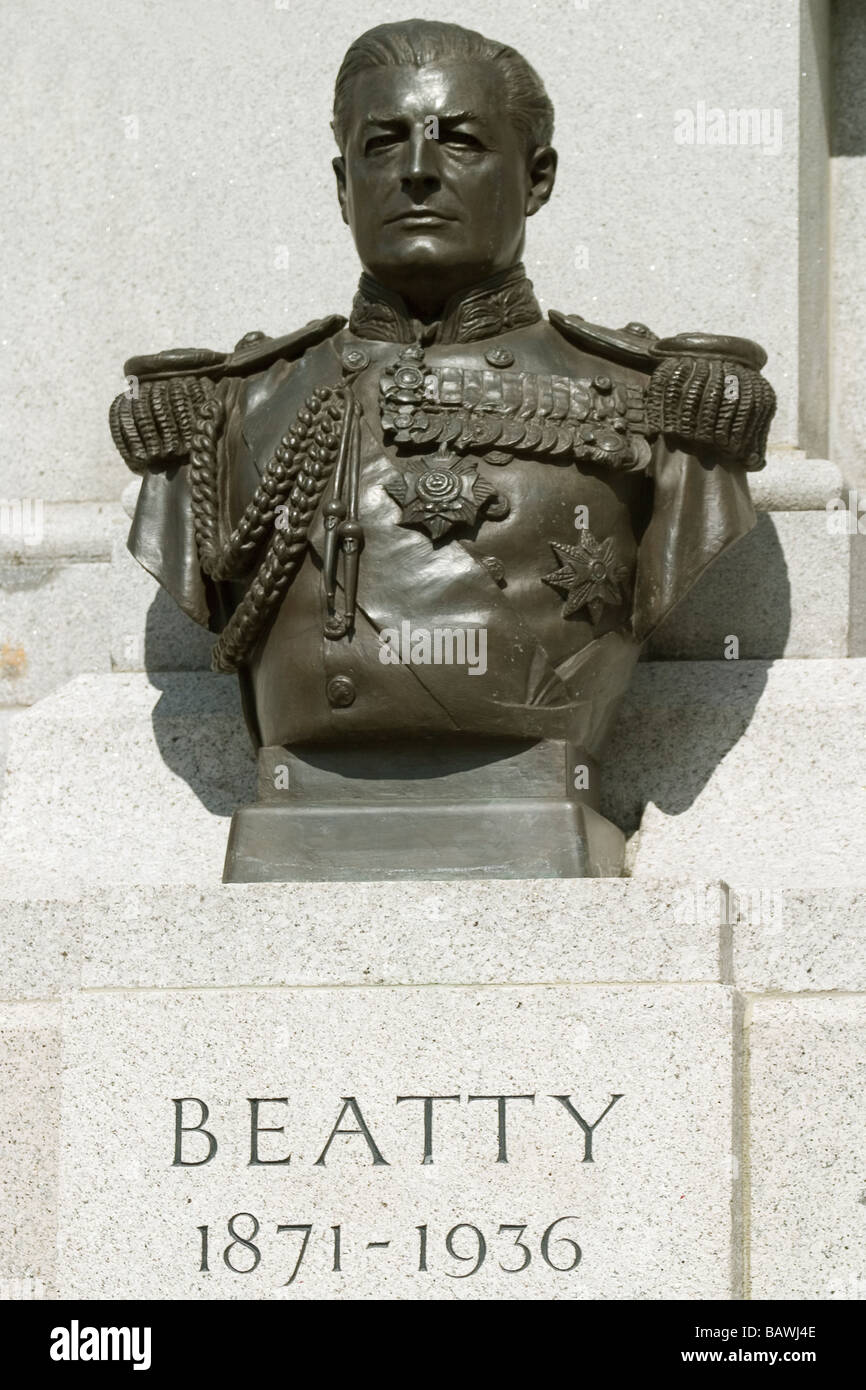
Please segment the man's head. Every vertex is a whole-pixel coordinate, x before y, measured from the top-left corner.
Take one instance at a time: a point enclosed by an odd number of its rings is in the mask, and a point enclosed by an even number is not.
[[[333,127],[342,154],[334,162],[342,214],[352,231],[363,266],[384,285],[400,293],[421,316],[433,316],[449,296],[516,262],[522,254],[526,219],[547,202],[554,184],[557,157],[552,148],[553,108],[537,74],[515,50],[458,26],[430,20],[378,26],[360,37],[347,52],[336,82]]]

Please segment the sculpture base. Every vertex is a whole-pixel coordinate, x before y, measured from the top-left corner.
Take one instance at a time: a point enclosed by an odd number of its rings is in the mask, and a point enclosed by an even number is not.
[[[505,802],[487,805],[448,804],[406,807],[399,804],[344,807],[315,806],[294,808],[253,805],[235,812],[232,822],[223,877],[225,882],[487,878],[510,879],[618,876],[622,871],[624,835],[591,808],[564,801],[560,803]]]
[[[238,810],[233,816],[223,876],[225,882],[495,878],[504,879],[618,876],[622,870],[625,844],[623,834],[586,801],[568,797],[564,789],[575,780],[575,766],[586,768],[586,781],[597,783],[597,771],[580,752],[557,740],[525,745],[495,741],[482,745],[432,743],[343,749],[262,749],[259,756],[259,802]]]

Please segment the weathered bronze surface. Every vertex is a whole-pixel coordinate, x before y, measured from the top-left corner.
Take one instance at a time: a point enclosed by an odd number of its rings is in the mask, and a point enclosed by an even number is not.
[[[623,836],[598,814],[599,759],[642,644],[713,559],[755,525],[745,474],[761,466],[774,403],[761,348],[746,339],[692,332],[661,340],[640,322],[615,331],[554,310],[545,322],[521,263],[526,221],[549,201],[556,173],[552,107],[536,74],[516,52],[456,26],[415,20],[371,30],[350,47],[336,84],[337,193],[364,268],[349,319],[332,315],[279,338],[248,332],[231,353],[186,348],[127,361],[132,387],[111,406],[111,433],[126,463],[143,477],[129,548],[190,616],[217,633],[213,667],[239,675],[249,729],[260,752],[260,801],[234,816],[225,877],[251,879],[618,874]]]

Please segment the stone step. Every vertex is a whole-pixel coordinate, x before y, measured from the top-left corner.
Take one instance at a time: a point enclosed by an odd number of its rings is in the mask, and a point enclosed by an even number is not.
[[[108,634],[112,616],[110,564],[102,562],[40,565],[32,563],[0,568],[0,704],[28,706],[81,673],[110,673],[111,667]]]
[[[602,812],[627,831],[641,827],[629,854],[634,875],[678,873],[747,878],[779,887],[816,878],[841,884],[862,879],[866,862],[866,659],[841,660],[644,663],[628,692],[606,757]]]
[[[0,527],[0,705],[30,705],[80,672],[208,670],[213,637],[188,619],[129,554],[125,542],[138,484],[133,480],[120,503],[46,503],[37,516],[31,503],[21,513],[22,525]],[[759,514],[758,527],[714,565],[656,633],[646,653],[649,660],[721,660],[736,637],[740,659],[829,657],[866,654],[866,537],[829,534],[824,504],[841,493],[841,477],[833,464],[789,451],[771,454],[766,470],[753,476],[752,488]]]
[[[866,860],[866,659],[765,662],[644,663],[637,670],[605,763],[603,812],[629,833],[641,828],[630,853],[635,876],[718,877],[782,885],[818,879],[843,883],[859,878]],[[234,681],[207,673],[167,673],[153,677],[131,673],[79,677],[15,719],[11,730],[7,789],[0,819],[0,851],[8,877],[25,897],[41,884],[46,891],[111,883],[217,883],[220,878],[231,811],[253,798],[255,771]]]
[[[20,711],[21,707],[13,706],[9,707],[0,707],[0,803],[2,801],[5,785],[5,776],[6,760],[9,738],[9,733],[12,721]]]
[[[110,561],[115,534],[128,528],[129,514],[120,501],[74,502],[54,502],[36,498],[16,498],[0,497],[0,566],[34,563],[43,566],[72,561],[81,562]]]
[[[682,877],[558,880],[369,882],[276,884],[128,883],[89,886],[76,897],[61,894],[16,898],[0,895],[4,963],[0,998],[19,1001],[52,999],[75,989],[305,988],[320,985],[490,985],[494,984],[719,983],[750,993],[866,992],[866,864],[857,884],[814,883],[806,888]]]
[[[720,660],[735,637],[739,659],[844,657],[849,654],[851,538],[829,534],[825,511],[794,511],[759,513],[757,527],[714,563],[650,639],[647,652],[648,660]]]

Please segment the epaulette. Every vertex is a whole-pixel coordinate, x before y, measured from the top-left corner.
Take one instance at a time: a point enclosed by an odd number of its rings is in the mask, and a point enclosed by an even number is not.
[[[245,334],[230,354],[201,348],[180,348],[154,354],[133,356],[124,363],[124,373],[130,383],[126,391],[114,399],[108,414],[113,442],[126,463],[134,472],[141,472],[151,464],[172,462],[186,457],[190,450],[197,410],[217,383],[225,379],[242,378],[265,370],[279,360],[293,361],[343,328],[347,320],[338,314],[311,321],[295,332],[275,338],[258,331]]]
[[[658,340],[648,327],[642,323],[632,322],[622,329],[616,330],[592,323],[577,315],[567,315],[555,310],[550,310],[548,316],[553,326],[570,342],[588,352],[630,367],[649,372],[657,365],[657,359],[652,356],[651,348]]]
[[[278,360],[295,360],[310,348],[339,331],[348,322],[342,315],[331,315],[309,322],[300,329],[276,339],[261,332],[250,332],[240,339],[231,353],[222,353],[207,349],[173,349],[160,353],[130,357],[124,365],[124,375],[140,379],[159,380],[171,376],[206,376],[215,381],[225,376],[245,376],[264,370]]]
[[[652,372],[664,358],[687,356],[733,361],[758,371],[767,363],[767,353],[758,343],[741,337],[701,332],[686,332],[662,339],[641,322],[631,322],[619,330],[588,322],[579,315],[567,315],[552,309],[548,315],[554,327],[575,345],[616,362]]]
[[[687,332],[660,339],[643,324],[633,322],[618,331],[590,323],[578,316],[549,311],[550,322],[569,341],[585,351],[650,374],[646,390],[646,417],[651,430],[665,436],[672,446],[696,453],[707,452],[752,471],[762,467],[769,429],[776,407],[775,392],[760,371],[768,359],[765,350],[753,340],[727,335]]]

